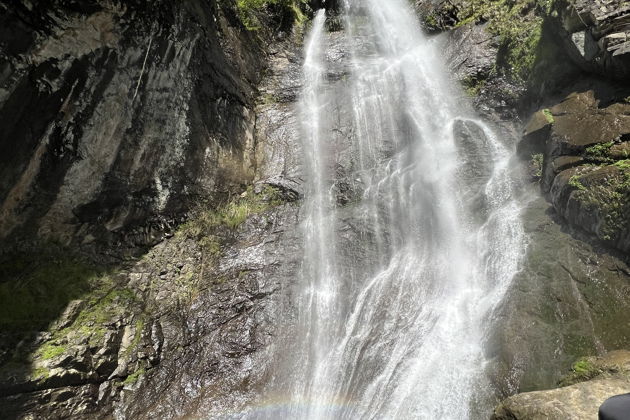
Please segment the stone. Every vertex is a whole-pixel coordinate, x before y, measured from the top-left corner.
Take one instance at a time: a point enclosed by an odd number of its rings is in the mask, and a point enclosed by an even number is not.
[[[619,394],[626,393],[630,386],[630,379],[606,379],[582,383],[555,390],[534,392],[522,394],[507,399],[496,409],[492,418],[494,420],[546,420],[550,419],[589,420],[596,419],[599,407],[609,397]]]
[[[547,194],[556,211],[570,224],[576,228],[584,230],[624,252],[630,250],[628,239],[630,235],[630,211],[626,210],[627,183],[626,178],[630,176],[624,163],[630,150],[626,140],[630,135],[630,104],[619,97],[619,93],[608,85],[595,85],[594,88],[571,93],[561,101],[547,109],[538,111],[530,118],[517,149],[523,160],[536,153],[544,153],[541,185],[542,191]]]
[[[621,394],[626,394],[630,386],[630,351],[623,350],[608,353],[602,357],[590,359],[591,369],[596,372],[594,378],[568,386],[556,389],[523,393],[507,398],[495,409],[492,420],[540,420],[553,419],[586,420],[597,419],[599,408],[608,398]]]

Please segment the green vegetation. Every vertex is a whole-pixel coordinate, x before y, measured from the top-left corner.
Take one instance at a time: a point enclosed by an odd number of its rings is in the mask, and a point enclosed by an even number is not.
[[[27,331],[37,331],[46,328],[49,322],[59,316],[70,301],[79,298],[90,291],[99,280],[102,275],[102,271],[80,260],[55,252],[42,252],[33,254],[11,255],[0,263],[0,331],[19,333]]]
[[[268,93],[263,93],[265,94],[260,95],[258,99],[258,103],[262,105],[267,105],[274,104],[278,102],[277,98],[272,94]]]
[[[630,210],[630,160],[623,160],[615,163],[614,166],[619,169],[620,175],[617,179],[610,183],[613,190],[610,194],[611,200],[604,203],[605,217],[605,222],[602,228],[603,239],[611,240],[616,239],[622,231],[628,229]]]
[[[614,163],[614,166],[624,171],[630,171],[630,160],[626,159],[625,160],[621,160]],[[630,175],[630,172],[628,172],[629,173]]]
[[[242,224],[250,215],[261,213],[271,208],[279,205],[283,202],[281,196],[280,191],[271,186],[267,186],[259,193],[255,193],[251,186],[242,194],[237,198],[216,209],[203,210],[197,211],[195,216],[188,222],[181,226],[180,232],[189,237],[200,239],[212,233],[217,228],[221,226],[227,227],[233,230]],[[215,243],[210,241],[209,246]]]
[[[487,81],[482,79],[481,80],[472,77],[468,77],[461,82],[468,96],[474,97],[478,95],[484,87]]]
[[[586,374],[596,369],[592,362],[591,362],[587,359],[581,359],[573,364],[572,369],[575,373],[580,374]]]
[[[581,191],[585,191],[586,187],[581,183],[579,175],[573,175],[569,180],[568,184],[573,187]]]
[[[533,154],[531,160],[530,164],[531,166],[534,170],[534,175],[539,178],[542,177],[543,165],[544,160],[544,156],[541,152],[537,154]]]
[[[145,323],[144,317],[142,317],[136,321],[135,325],[134,338],[126,349],[124,354],[128,356],[131,354],[137,349],[140,344]]]
[[[613,160],[609,157],[609,153],[612,146],[613,146],[613,141],[605,143],[601,143],[591,146],[586,149],[584,154],[584,158],[589,161],[602,162],[612,162]]]
[[[137,370],[133,373],[128,376],[123,382],[123,385],[132,385],[136,383],[146,372],[146,369],[142,367]]]
[[[136,301],[136,295],[128,289],[112,289],[113,285],[107,278],[103,278],[103,283],[90,293],[84,297],[87,301],[87,305],[79,313],[74,321],[69,326],[59,330],[52,331],[52,337],[37,349],[34,356],[39,359],[48,360],[64,354],[68,351],[68,346],[64,343],[71,342],[76,338],[85,337],[91,347],[97,347],[103,344],[103,340],[108,329],[108,324],[116,322],[132,303]],[[135,348],[139,342],[144,320],[140,319],[136,325],[136,337],[134,337]]]
[[[435,30],[439,28],[440,24],[438,20],[438,16],[433,12],[427,14],[423,16],[424,23],[424,27],[428,30]]]
[[[582,358],[574,363],[571,368],[572,372],[568,375],[563,378],[559,381],[559,385],[566,386],[574,384],[580,382],[592,379],[602,373],[602,370],[589,358]]]
[[[103,268],[95,267],[87,261],[63,252],[62,248],[51,245],[50,249],[29,254],[14,254],[4,260],[0,265],[0,330],[6,334],[7,344],[25,342],[20,350],[8,355],[3,369],[17,365],[22,373],[32,369],[28,377],[34,381],[46,381],[51,374],[50,369],[40,363],[67,356],[74,356],[78,348],[86,342],[90,348],[101,347],[108,331],[113,329],[131,311],[138,313],[139,303],[135,294],[129,289],[121,287]],[[48,331],[49,339],[35,346],[33,332]],[[136,326],[137,330],[132,345],[138,346],[144,319],[140,318]]]
[[[131,290],[126,288],[120,289],[116,288],[108,278],[103,283],[89,295],[86,308],[82,310],[76,319],[70,326],[55,333],[55,336],[64,337],[71,333],[78,334],[89,337],[89,343],[92,347],[100,345],[108,329],[107,324],[114,320],[120,315],[136,301],[136,296]]]
[[[46,368],[42,367],[41,367],[34,369],[31,373],[30,378],[33,380],[39,381],[43,381],[49,378],[50,374],[50,370]]]
[[[552,13],[556,0],[468,0],[464,1],[455,1],[451,7],[457,16],[460,26],[473,22],[480,23],[488,22],[488,28],[490,32],[499,37],[503,61],[497,65],[503,68],[515,78],[525,80],[529,78],[535,62],[537,49],[542,33],[542,23],[545,16]]]
[[[277,15],[282,23],[288,16],[292,23],[300,24],[308,20],[300,8],[300,4],[307,4],[309,0],[237,0],[237,12],[240,19],[246,28],[251,31],[259,30],[263,25],[259,17],[262,11],[267,10],[271,11],[273,15]]]
[[[543,109],[542,112],[548,122],[548,123],[553,124],[555,123],[555,119],[553,115],[549,109]]]
[[[622,232],[628,228],[630,209],[630,160],[619,161],[612,165],[604,167],[603,170],[609,171],[605,179],[594,185],[589,185],[588,189],[583,187],[583,192],[578,198],[588,210],[599,214],[602,222],[598,229],[598,236],[603,239],[609,241],[613,241],[617,239]],[[615,168],[617,171],[610,171],[610,168]]]
[[[53,344],[52,342],[47,342],[38,349],[37,354],[41,359],[46,360],[52,359],[56,357],[65,353],[67,349],[66,346],[62,345]]]

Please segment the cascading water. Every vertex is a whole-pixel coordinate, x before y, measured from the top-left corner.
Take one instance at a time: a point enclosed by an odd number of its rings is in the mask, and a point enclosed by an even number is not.
[[[298,315],[295,342],[287,345],[285,374],[277,373],[273,386],[275,394],[289,395],[289,405],[267,418],[332,419],[376,418],[467,419],[489,410],[483,403],[491,387],[485,376],[484,341],[492,325],[491,313],[502,301],[524,251],[524,240],[508,164],[511,153],[490,128],[467,109],[449,82],[436,45],[422,34],[406,0],[345,0],[344,51],[330,51],[323,10],[317,14],[305,46],[304,85],[301,106],[307,186],[304,210],[305,256],[297,298]],[[330,54],[345,55],[347,69],[340,72],[330,68]],[[342,123],[335,110],[346,109],[347,121]],[[339,192],[345,189],[351,198],[340,203]]]

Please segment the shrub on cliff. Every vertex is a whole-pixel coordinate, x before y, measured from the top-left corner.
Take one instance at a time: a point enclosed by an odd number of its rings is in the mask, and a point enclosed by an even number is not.
[[[305,20],[305,16],[300,7],[302,5],[307,4],[308,0],[237,0],[237,11],[240,18],[246,28],[251,31],[260,29],[263,25],[264,18],[263,15],[270,16],[280,29],[286,28],[291,25],[296,21],[300,22]]]
[[[430,29],[446,29],[465,25],[471,23],[482,24],[487,23],[488,31],[497,36],[500,47],[500,53],[497,62],[497,69],[517,80],[527,81],[531,74],[537,55],[537,50],[542,34],[542,28],[545,17],[554,14],[556,9],[567,4],[568,0],[448,0],[441,3],[439,7],[425,15],[425,26]]]

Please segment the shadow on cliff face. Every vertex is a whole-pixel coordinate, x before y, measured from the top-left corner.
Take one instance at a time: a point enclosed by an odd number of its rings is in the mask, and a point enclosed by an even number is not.
[[[69,351],[69,336],[80,331],[87,337],[85,349],[78,349],[89,353],[90,344],[94,344],[106,334],[103,323],[107,311],[100,310],[105,300],[124,297],[126,291],[118,288],[117,282],[108,276],[109,269],[72,254],[61,248],[52,246],[47,249],[35,252],[4,255],[0,264],[0,397],[58,386],[77,385],[94,378],[85,378],[79,374],[55,375],[52,360]],[[85,353],[79,359],[62,362],[61,366],[76,368],[85,361]]]
[[[195,217],[179,227],[173,236],[134,258],[114,259],[110,249],[107,256],[95,250],[85,257],[75,255],[58,245],[38,252],[5,254],[0,260],[0,405],[2,418],[67,418],[80,419],[109,418],[113,410],[118,410],[128,418],[178,418],[203,400],[201,394],[217,387],[212,404],[220,397],[230,405],[233,394],[249,383],[256,387],[265,364],[258,352],[272,336],[267,318],[276,310],[270,302],[281,284],[294,278],[297,264],[281,264],[289,253],[298,262],[299,248],[291,252],[278,239],[292,229],[299,207],[289,203],[297,198],[295,194],[267,185],[250,188],[217,208],[200,207]],[[285,274],[276,278],[272,275],[277,269]]]
[[[125,269],[133,262],[113,264],[111,257],[82,254],[55,244],[47,244],[29,252],[5,253],[0,260],[0,403],[3,419],[22,418],[30,411],[41,407],[37,415],[81,418],[84,412],[93,413],[99,408],[103,398],[96,398],[103,383],[109,380],[115,381],[118,388],[135,383],[146,370],[157,363],[160,344],[148,351],[143,340],[160,334],[148,316],[141,287],[134,287],[133,278]],[[142,259],[133,259],[136,264]],[[148,334],[146,328],[154,330]],[[102,263],[106,258],[110,263]]]

